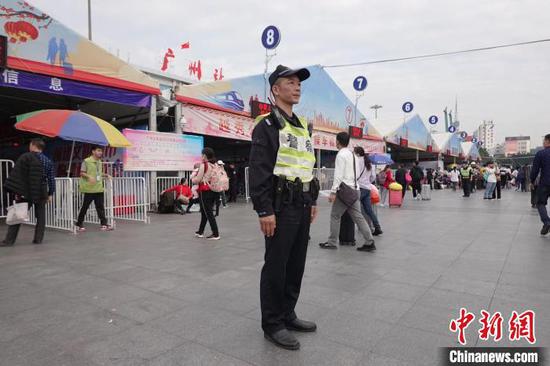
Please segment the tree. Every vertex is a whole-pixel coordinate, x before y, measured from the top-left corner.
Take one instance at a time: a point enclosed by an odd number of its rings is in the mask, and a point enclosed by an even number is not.
[[[490,157],[490,155],[486,149],[487,148],[481,147],[479,149],[480,156],[483,158]]]

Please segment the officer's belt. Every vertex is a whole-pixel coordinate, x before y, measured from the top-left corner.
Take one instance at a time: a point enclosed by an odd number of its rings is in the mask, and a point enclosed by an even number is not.
[[[303,182],[301,183],[302,187],[302,192],[306,193],[310,191],[310,182]],[[291,186],[295,186],[297,184],[291,181],[287,180],[287,183],[291,185]]]

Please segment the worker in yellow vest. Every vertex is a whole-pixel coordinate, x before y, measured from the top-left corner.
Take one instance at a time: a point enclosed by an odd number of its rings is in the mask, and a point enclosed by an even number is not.
[[[304,68],[295,70],[279,65],[269,78],[271,93],[274,98],[271,114],[259,116],[252,134],[252,142],[249,171],[250,195],[259,218],[260,228],[265,237],[265,261],[261,274],[260,289],[262,324],[265,338],[281,348],[292,350],[299,350],[300,342],[288,331],[313,332],[317,329],[315,323],[299,319],[294,311],[299,295],[304,270],[311,223],[315,220],[317,213],[316,201],[319,191],[318,181],[313,177],[313,169],[316,161],[310,131],[307,122],[293,113],[293,106],[299,102],[301,94],[301,82],[310,77],[310,72]]]
[[[473,172],[473,170],[467,162],[464,162],[464,163],[460,170],[460,176],[462,181],[463,193],[464,191],[463,197],[468,197],[470,196],[471,188],[471,184]]]
[[[112,231],[113,227],[109,225],[105,214],[104,197],[104,178],[112,179],[111,177],[103,172],[102,156],[104,147],[95,145],[97,146],[92,146],[91,155],[82,162],[79,185],[79,191],[84,195],[82,206],[80,210],[76,224],[76,230],[81,233],[87,230],[83,225],[89,206],[93,202],[100,221],[100,227],[101,231]]]

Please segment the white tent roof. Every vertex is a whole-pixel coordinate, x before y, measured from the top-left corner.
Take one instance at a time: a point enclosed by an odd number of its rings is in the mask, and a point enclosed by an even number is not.
[[[432,138],[434,142],[436,148],[440,151],[444,151],[448,145],[451,138],[453,134],[452,133],[444,132],[441,132],[437,133],[432,133]]]

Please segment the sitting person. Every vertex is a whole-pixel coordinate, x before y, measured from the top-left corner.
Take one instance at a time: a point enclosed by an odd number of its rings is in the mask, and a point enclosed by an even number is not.
[[[190,187],[188,185],[186,179],[182,178],[179,184],[169,188],[160,193],[163,194],[172,192],[176,192],[175,203],[175,208],[177,212],[185,215],[186,211],[183,207],[183,205],[189,205],[190,201],[193,197],[193,194]]]

